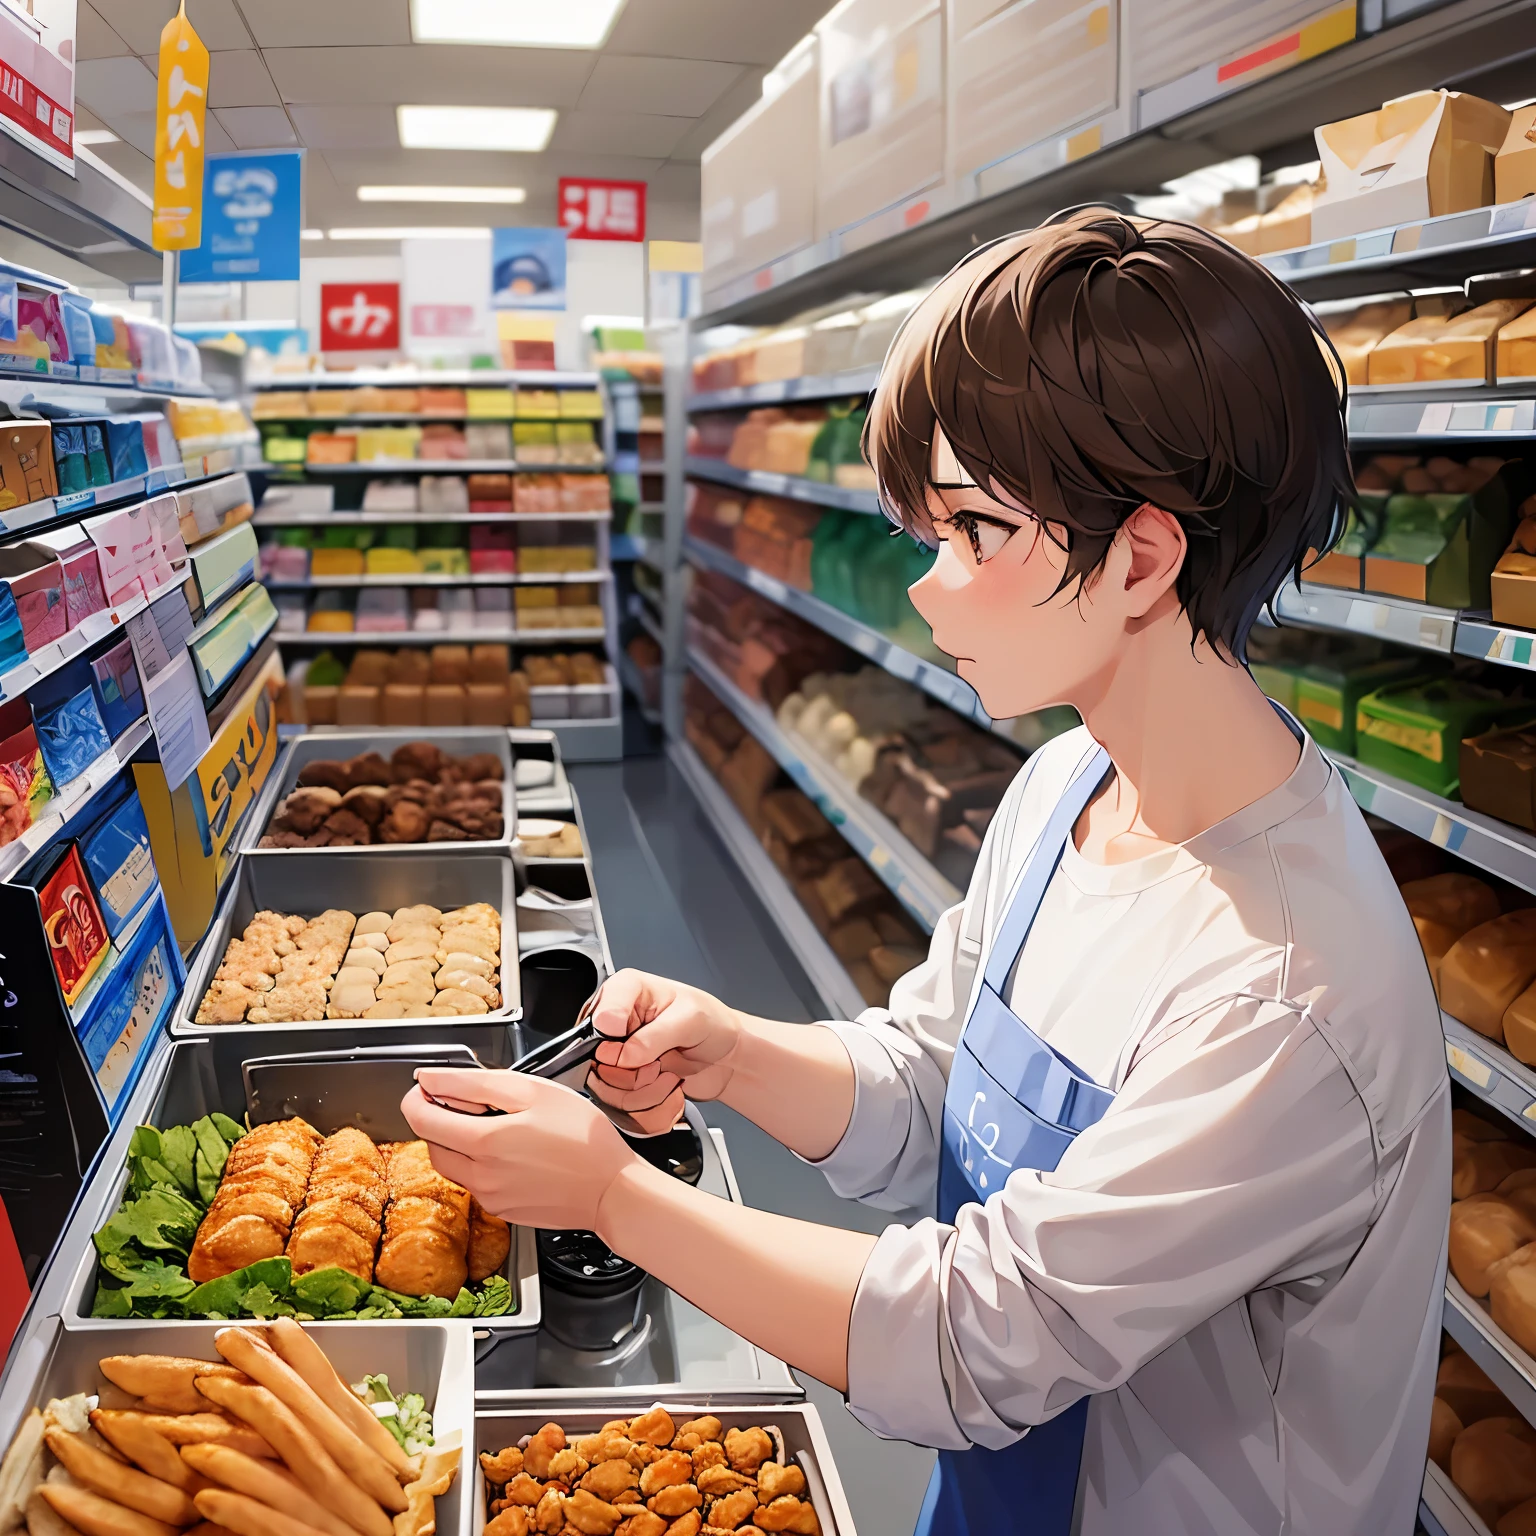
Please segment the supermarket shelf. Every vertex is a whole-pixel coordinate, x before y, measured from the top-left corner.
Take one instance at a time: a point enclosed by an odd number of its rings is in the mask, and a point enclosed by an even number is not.
[[[908,682],[980,726],[1007,734],[984,712],[973,689],[951,671],[911,653],[879,633],[818,598],[790,586],[697,539],[684,540],[684,554],[694,565],[727,575],[836,638],[879,667]]]
[[[596,643],[606,639],[605,628],[512,630],[502,629],[475,629],[385,632],[365,631],[326,632],[322,631],[283,631],[280,627],[276,634],[280,643],[289,645],[352,646],[364,645],[385,648],[402,644],[421,645],[490,643],[499,642],[522,645],[549,643]]]
[[[607,465],[602,463],[564,464],[526,463],[515,460],[468,460],[381,459],[339,464],[305,463],[293,466],[311,474],[394,474],[412,473],[455,474],[498,473],[607,473]]]
[[[880,371],[878,364],[821,375],[813,375],[694,394],[687,399],[687,411],[692,413],[866,394],[875,387]]]
[[[0,531],[17,532],[51,522],[56,519],[188,486],[207,478],[261,466],[252,464],[209,472],[188,469],[185,464],[152,468],[147,473],[78,492],[65,493],[20,505],[0,513]]]
[[[1455,1081],[1515,1122],[1531,1135],[1536,1135],[1536,1072],[1516,1060],[1505,1048],[1451,1016],[1441,1012],[1448,1066]]]
[[[1536,1426],[1536,1362],[1494,1322],[1486,1307],[1468,1294],[1452,1276],[1447,1275],[1443,1326],[1486,1373],[1527,1421]]]
[[[1507,271],[1536,264],[1536,208],[1527,200],[1411,222],[1338,240],[1260,257],[1262,263],[1311,301],[1388,290],[1462,284],[1467,278],[1492,271]]]
[[[776,495],[820,506],[880,516],[879,497],[876,492],[841,488],[824,482],[766,471],[738,469],[722,460],[689,454],[685,461],[686,473],[690,476],[762,494]]]
[[[29,655],[27,659],[0,674],[0,704],[20,696],[43,678],[54,672],[99,641],[121,629],[124,624],[151,604],[182,586],[190,573],[184,570],[182,574],[148,594],[90,616],[75,629]]]
[[[1536,836],[1368,767],[1340,754],[1330,754],[1342,773],[1360,808],[1429,841],[1473,865],[1536,893]]]
[[[255,527],[341,526],[380,526],[425,523],[438,524],[493,524],[512,526],[527,522],[608,522],[612,517],[611,509],[564,512],[511,512],[438,514],[417,512],[336,511],[325,513],[282,513],[274,509],[257,510],[252,522]]]
[[[530,416],[526,415],[492,416],[462,412],[427,413],[423,412],[358,412],[342,414],[312,414],[308,413],[260,414],[252,417],[258,427],[265,423],[290,424],[451,424],[464,422],[474,424],[507,423],[514,421],[587,421],[596,424],[602,418],[589,416]]]
[[[639,669],[627,652],[619,650],[617,671],[622,684],[634,701],[641,716],[650,724],[659,726],[662,722],[661,711],[646,701]]]
[[[584,572],[534,573],[485,573],[460,575],[437,573],[406,573],[311,577],[303,580],[261,576],[262,584],[273,590],[322,590],[334,588],[398,587],[405,586],[501,586],[523,584],[598,583],[612,580],[612,571],[593,570]]]
[[[706,657],[690,650],[687,662],[779,763],[922,926],[931,932],[943,912],[963,897],[895,827],[803,743],[783,732],[767,708],[748,697]]]
[[[1485,615],[1463,614],[1458,616],[1453,646],[1455,654],[1527,671],[1536,670],[1536,658],[1533,654],[1536,636],[1532,631],[1502,628]]]
[[[112,780],[153,735],[149,719],[145,716],[129,726],[105,752],[48,804],[47,812],[20,837],[0,850],[0,881],[9,881],[23,865],[47,845],[96,793]]]
[[[1453,393],[1442,385],[1439,398],[1424,399],[1416,390],[1407,398],[1377,395],[1358,398],[1351,396],[1348,406],[1348,424],[1351,447],[1392,444],[1407,438],[1440,441],[1465,441],[1493,437],[1509,440],[1525,440],[1536,436],[1536,397],[1528,385],[1521,391],[1476,391],[1469,396]]]
[[[1336,588],[1288,583],[1277,594],[1273,608],[1282,620],[1297,625],[1362,635],[1441,654],[1451,655],[1458,615],[1452,610],[1433,608],[1403,600],[1369,595]]]
[[[1523,36],[1531,11],[1529,0],[1454,0],[1393,19],[1391,25],[1155,122],[1090,154],[1075,155],[1066,136],[1047,141],[956,185],[934,189],[895,208],[848,239],[835,235],[705,289],[705,315],[692,323],[696,332],[724,323],[771,324],[857,292],[889,292],[940,275],[977,244],[1035,224],[1059,209],[1139,188],[1151,188],[1217,160],[1264,151],[1311,135],[1316,125],[1373,108],[1428,81],[1463,82],[1511,58],[1511,35]],[[1377,292],[1403,284],[1380,269],[1359,268],[1307,284],[1307,296]],[[1471,256],[1450,277],[1529,264],[1511,249],[1494,258]]]
[[[50,362],[42,368],[27,365],[18,357],[8,356],[0,360],[0,384],[26,384],[54,388],[58,386],[77,386],[92,393],[104,392],[115,397],[122,396],[212,398],[215,391],[205,383],[179,383],[126,369],[103,369],[92,366]]]
[[[1428,1462],[1421,1498],[1419,1517],[1428,1536],[1493,1536],[1490,1531],[1444,1472],[1434,1462]]]
[[[643,630],[652,637],[665,653],[666,646],[662,626],[644,605],[637,605],[631,612],[631,616],[635,618]]]
[[[692,788],[702,808],[746,878],[756,896],[768,910],[823,1001],[828,1017],[857,1018],[867,1005],[849,975],[796,898],[792,888],[755,837],[745,819],[688,742],[679,740],[668,746],[669,757]]]
[[[331,373],[320,371],[250,381],[248,387],[257,391],[285,390],[294,391],[309,387],[357,388],[365,385],[396,388],[523,385],[552,388],[573,387],[597,388],[601,379],[596,371],[513,370],[442,370],[394,371],[387,369],[359,369],[354,371]]]

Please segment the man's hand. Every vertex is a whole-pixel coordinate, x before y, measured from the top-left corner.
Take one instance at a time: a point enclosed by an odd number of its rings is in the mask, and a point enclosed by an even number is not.
[[[741,1016],[703,990],[627,968],[605,982],[591,1019],[602,1037],[587,1085],[594,1097],[631,1115],[649,1133],[669,1130],[681,1116],[684,1097],[700,1101],[721,1098],[730,1082],[743,1033]]]
[[[401,1109],[412,1129],[428,1143],[433,1164],[441,1174],[468,1189],[487,1210],[515,1224],[556,1229],[596,1229],[603,1197],[625,1168],[640,1162],[599,1107],[569,1088],[517,1072],[451,1068],[418,1069],[418,1084],[403,1099]],[[436,1100],[503,1110],[505,1114],[463,1113],[430,1102],[422,1088]]]

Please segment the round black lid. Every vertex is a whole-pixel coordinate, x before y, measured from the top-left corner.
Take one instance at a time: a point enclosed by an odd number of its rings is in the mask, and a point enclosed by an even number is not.
[[[616,1254],[593,1233],[586,1231],[558,1231],[541,1229],[536,1233],[541,1279],[554,1288],[591,1296],[612,1295],[643,1283],[644,1271]]]

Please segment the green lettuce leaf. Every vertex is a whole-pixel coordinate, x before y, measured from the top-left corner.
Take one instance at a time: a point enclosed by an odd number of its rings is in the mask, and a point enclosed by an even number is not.
[[[218,1188],[231,1145],[214,1124],[211,1117],[204,1116],[190,1126],[196,1142],[194,1169],[197,1196],[205,1206],[211,1204]]]
[[[218,1111],[215,1111],[208,1117],[224,1139],[231,1145],[240,1139],[245,1133],[245,1129],[238,1122]]]
[[[127,1318],[134,1315],[133,1301],[126,1288],[98,1285],[91,1315],[98,1318]]]
[[[229,1318],[241,1315],[246,1295],[262,1285],[274,1296],[285,1296],[291,1291],[291,1262],[285,1256],[261,1260],[244,1268],[197,1286],[180,1300],[182,1311],[185,1316]]]
[[[370,1289],[369,1282],[360,1279],[346,1270],[334,1266],[314,1270],[293,1280],[291,1287],[293,1296],[298,1305],[318,1316],[327,1316],[336,1311],[349,1311],[356,1308]]]
[[[461,1288],[451,1304],[447,1316],[458,1318],[475,1316],[478,1298],[468,1288]]]
[[[182,1125],[163,1130],[160,1135],[161,1147],[160,1160],[175,1178],[183,1193],[192,1199],[198,1192],[194,1164],[197,1147],[197,1140],[192,1128]]]
[[[480,1317],[503,1316],[515,1312],[515,1302],[510,1282],[505,1275],[497,1275],[489,1278],[482,1284],[473,1315]]]
[[[415,1318],[437,1318],[449,1315],[453,1303],[449,1299],[435,1296],[415,1297],[392,1291],[375,1284],[370,1292],[369,1303],[376,1304],[383,1301],[395,1306],[403,1316]]]
[[[144,1262],[132,1279],[128,1287],[128,1294],[134,1298],[157,1299],[175,1299],[185,1296],[196,1287],[181,1267],[168,1265],[157,1259],[151,1259]]]
[[[245,1293],[243,1300],[243,1310],[252,1317],[263,1319],[281,1316],[292,1316],[296,1309],[277,1295],[264,1283],[258,1283]]]
[[[202,1214],[201,1209],[172,1189],[157,1185],[124,1205],[95,1235],[94,1241],[100,1253],[120,1252],[131,1243],[148,1250],[174,1252],[186,1257],[190,1252]]]

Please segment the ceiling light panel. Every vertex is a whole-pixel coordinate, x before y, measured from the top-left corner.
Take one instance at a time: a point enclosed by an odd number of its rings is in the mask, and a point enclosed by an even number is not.
[[[407,148],[541,153],[547,146],[558,116],[553,109],[536,108],[402,105],[396,108],[400,145]]]
[[[514,186],[492,187],[397,185],[364,185],[357,188],[357,199],[362,202],[473,204],[522,204],[526,198],[526,189]]]
[[[73,142],[77,145],[93,147],[120,142],[119,135],[105,129],[81,129],[75,133]]]
[[[411,0],[413,38],[419,43],[446,43],[555,48],[596,49],[605,43],[625,0],[488,0]]]
[[[490,238],[491,230],[487,227],[424,226],[420,227],[353,227],[333,228],[328,231],[328,239],[335,241],[394,241],[410,239],[455,239]]]

